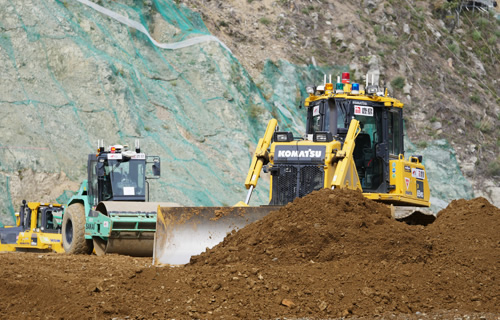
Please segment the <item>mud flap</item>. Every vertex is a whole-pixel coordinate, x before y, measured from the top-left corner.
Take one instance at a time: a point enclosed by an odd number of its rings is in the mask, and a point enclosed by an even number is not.
[[[271,211],[279,209],[274,206],[250,207],[163,207],[159,206],[157,216],[156,232],[154,241],[153,264],[160,265],[158,264],[179,265],[189,263],[191,256],[199,254],[221,242],[227,234],[233,230],[237,230],[267,215]]]

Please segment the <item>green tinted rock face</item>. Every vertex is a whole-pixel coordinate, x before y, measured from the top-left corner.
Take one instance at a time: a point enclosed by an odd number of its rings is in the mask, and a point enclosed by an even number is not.
[[[405,139],[406,157],[413,155],[422,155],[427,174],[431,196],[431,207],[435,213],[446,207],[449,202],[454,199],[469,199],[473,197],[472,187],[463,175],[458,165],[453,148],[448,144],[446,140],[436,140],[431,142],[424,148],[418,149],[409,141]]]
[[[151,200],[176,202],[183,205],[231,205],[245,198],[246,191],[243,185],[256,143],[264,132],[268,120],[276,116],[282,129],[302,136],[305,123],[305,110],[298,107],[305,96],[305,85],[323,83],[323,73],[335,75],[348,69],[344,67],[317,68],[310,66],[296,66],[284,61],[265,63],[262,75],[254,81],[230,52],[216,42],[205,42],[181,49],[167,50],[158,48],[142,33],[126,26],[76,1],[23,1],[22,7],[14,1],[0,0],[0,162],[0,221],[8,222],[23,198],[29,201],[66,201],[86,176],[87,155],[96,151],[98,139],[104,139],[105,144],[133,144],[136,139],[140,140],[142,150],[151,155],[159,155],[162,160],[162,178],[151,183]],[[103,6],[143,24],[158,42],[175,42],[209,34],[199,16],[171,1],[130,1],[99,1]],[[268,197],[268,178],[263,178],[252,198],[252,204],[265,204]]]
[[[22,199],[56,201],[64,191],[55,196],[41,191],[26,192],[30,183],[43,183],[43,176],[63,172],[64,182],[79,182],[85,178],[87,155],[95,151],[98,139],[104,139],[106,144],[132,144],[139,138],[143,152],[162,157],[162,179],[151,183],[152,200],[172,201],[187,205],[231,205],[245,197],[243,184],[254,147],[271,116],[272,104],[264,100],[262,93],[231,53],[215,42],[207,42],[177,50],[166,50],[155,47],[146,36],[75,1],[28,1],[17,8],[13,2],[1,0],[1,41],[2,97],[0,101],[2,136],[0,153],[2,186],[6,190],[8,177],[15,176],[18,187],[10,200],[5,194],[2,203],[18,203]],[[122,15],[143,23],[159,41],[176,42],[208,33],[198,16],[168,1],[155,1],[154,6],[130,1],[121,3],[103,1],[104,6]],[[28,170],[39,173],[37,182],[19,178]],[[252,200],[266,202],[266,191],[256,191]],[[14,210],[1,207],[4,214]]]
[[[0,182],[0,192],[1,196],[0,201],[2,201],[2,212],[0,212],[0,227],[3,227],[5,225],[15,225],[15,220],[14,209],[12,206],[12,202],[10,198],[10,188],[9,190],[10,182],[8,176],[2,175]]]

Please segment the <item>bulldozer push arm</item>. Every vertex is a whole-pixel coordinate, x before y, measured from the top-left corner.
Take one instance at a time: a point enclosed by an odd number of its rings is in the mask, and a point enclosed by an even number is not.
[[[252,193],[257,184],[262,168],[268,161],[268,149],[271,143],[272,138],[277,126],[277,119],[271,119],[268,124],[263,138],[260,139],[253,157],[245,183],[245,187],[249,190],[244,204],[248,205]]]
[[[345,138],[342,149],[335,152],[332,158],[333,172],[333,177],[330,182],[325,182],[325,187],[334,188],[345,188],[362,191],[362,187],[359,179],[354,160],[353,154],[355,146],[355,140],[361,130],[359,121],[352,119],[349,125],[349,129]],[[245,187],[249,190],[244,204],[240,202],[238,205],[248,205],[252,191],[256,187],[263,165],[269,161],[268,149],[277,125],[276,119],[272,119],[268,124],[264,137],[260,139],[255,152],[253,158],[245,183]]]
[[[362,191],[362,189],[354,161],[353,154],[355,146],[355,140],[360,131],[359,121],[352,119],[350,123],[348,132],[346,136],[342,150],[338,151],[334,157],[333,161],[337,161],[334,172],[334,176],[331,184],[331,188],[338,188],[357,189]]]

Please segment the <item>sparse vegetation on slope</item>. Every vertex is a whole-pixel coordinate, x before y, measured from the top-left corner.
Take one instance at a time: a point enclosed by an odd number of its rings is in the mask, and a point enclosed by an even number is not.
[[[304,0],[255,0],[251,2],[239,2],[184,0],[184,4],[200,12],[209,29],[231,46],[234,52],[250,72],[255,76],[263,69],[263,61],[285,59],[299,64],[348,65],[353,73],[352,80],[364,83],[363,76],[369,71],[380,75],[380,82],[405,103],[407,110],[408,134],[413,141],[421,141],[446,138],[455,149],[464,173],[473,184],[476,194],[483,194],[484,180],[490,180],[495,185],[487,165],[500,151],[496,142],[500,134],[495,128],[500,127],[500,87],[499,83],[500,65],[500,22],[491,14],[480,11],[456,11],[459,1],[440,1],[376,0],[356,2],[340,1],[328,2],[322,1],[312,2]],[[433,129],[430,122],[433,118],[440,119],[438,129]],[[225,28],[215,28],[218,20],[228,21]],[[266,24],[259,23],[260,19],[266,19]],[[483,123],[477,128],[476,123]]]

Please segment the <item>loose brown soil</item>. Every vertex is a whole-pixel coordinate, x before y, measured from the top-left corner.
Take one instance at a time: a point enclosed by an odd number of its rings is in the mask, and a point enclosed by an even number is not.
[[[308,318],[321,319],[345,317],[370,319],[376,316],[388,319],[500,319],[500,210],[482,198],[454,201],[440,213],[435,223],[426,227],[408,225],[392,220],[387,206],[365,199],[360,193],[340,190],[336,191],[322,190],[294,202],[229,236],[218,246],[196,257],[186,267],[151,267],[151,259],[111,255],[105,257],[26,253],[0,253],[0,318],[5,319],[89,319],[168,319],[245,319]]]

